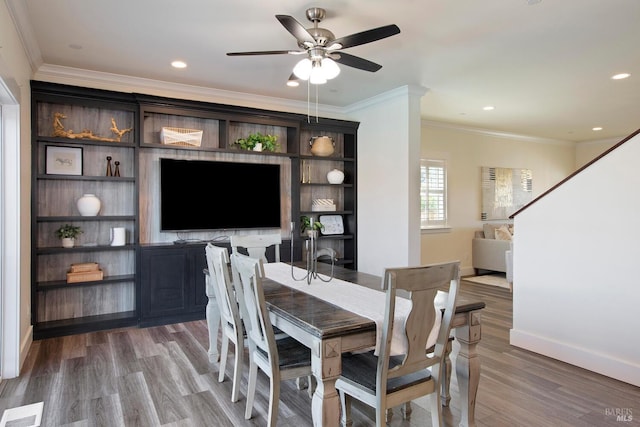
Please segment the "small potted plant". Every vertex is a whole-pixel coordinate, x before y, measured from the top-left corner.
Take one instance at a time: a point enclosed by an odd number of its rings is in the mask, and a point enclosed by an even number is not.
[[[310,217],[304,215],[300,217],[301,227],[301,232],[303,233],[306,231],[308,235],[315,232],[315,238],[318,232],[324,229],[324,225],[318,221],[312,221]]]
[[[281,148],[277,142],[277,136],[271,135],[265,135],[259,132],[251,134],[247,137],[238,139],[233,144],[239,146],[242,150],[265,151],[276,152]]]
[[[74,247],[75,242],[75,238],[83,232],[79,226],[74,226],[69,224],[65,224],[59,228],[55,232],[56,236],[62,240],[62,246],[66,248]]]

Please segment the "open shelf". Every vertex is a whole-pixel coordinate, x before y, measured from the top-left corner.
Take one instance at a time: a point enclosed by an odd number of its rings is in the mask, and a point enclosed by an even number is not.
[[[42,282],[36,282],[36,290],[40,292],[56,289],[76,287],[96,286],[122,282],[130,282],[135,280],[135,275],[131,274],[132,275],[123,275],[109,276],[105,277],[101,280],[83,282],[69,283],[65,280],[58,280]]]
[[[72,221],[76,222],[85,221],[136,221],[136,215],[105,215],[103,216],[40,216],[36,218],[36,222],[57,222]]]
[[[76,334],[94,331],[124,327],[137,325],[138,320],[136,311],[121,312],[81,317],[76,318],[42,322],[38,322],[34,327],[34,339],[42,339],[59,336]]]
[[[71,248],[55,247],[48,247],[36,248],[36,254],[40,255],[53,254],[87,252],[117,251],[131,250],[135,250],[137,245],[131,244],[120,246],[101,245],[91,246],[75,246]]]

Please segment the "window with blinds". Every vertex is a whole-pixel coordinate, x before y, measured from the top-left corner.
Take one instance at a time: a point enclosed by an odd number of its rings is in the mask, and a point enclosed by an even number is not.
[[[447,226],[447,203],[446,162],[443,160],[421,159],[420,176],[421,181],[420,190],[421,212],[421,228],[435,228]]]

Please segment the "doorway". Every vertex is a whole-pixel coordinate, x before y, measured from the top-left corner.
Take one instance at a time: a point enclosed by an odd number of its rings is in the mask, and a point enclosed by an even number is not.
[[[20,331],[20,176],[20,108],[19,103],[13,93],[20,93],[17,85],[14,81],[8,82],[0,76],[0,379],[17,377],[19,373],[20,361],[20,345],[19,341]],[[6,83],[15,83],[10,87],[15,87],[17,92],[12,92]]]

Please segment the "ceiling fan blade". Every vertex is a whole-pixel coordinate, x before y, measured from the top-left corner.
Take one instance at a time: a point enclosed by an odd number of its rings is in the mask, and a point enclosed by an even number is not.
[[[296,51],[284,50],[275,50],[273,51],[260,51],[238,52],[230,52],[225,55],[230,56],[242,56],[263,55],[267,55],[288,54],[293,54],[306,53],[303,51],[299,51],[301,52]]]
[[[314,45],[316,42],[312,35],[305,29],[305,27],[292,17],[288,15],[276,15],[276,17],[285,28],[300,42],[305,42]]]
[[[368,43],[392,36],[401,32],[397,25],[393,24],[372,29],[339,38],[332,41],[328,47],[331,51],[331,46],[338,44],[341,45],[340,49],[343,49]]]
[[[330,55],[332,59],[341,64],[366,71],[375,72],[382,68],[382,66],[373,62],[356,56],[341,52]]]

